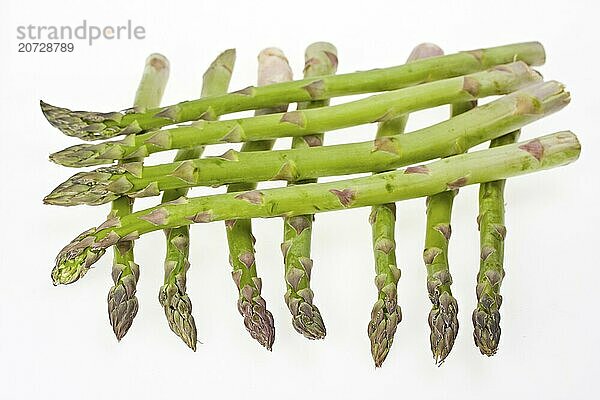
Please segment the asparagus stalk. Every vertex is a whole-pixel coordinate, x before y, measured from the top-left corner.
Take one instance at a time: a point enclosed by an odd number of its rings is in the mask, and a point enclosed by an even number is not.
[[[319,77],[261,87],[250,87],[225,95],[184,102],[158,109],[141,112],[131,111],[102,113],[96,112],[74,111],[57,107],[41,102],[42,111],[50,123],[67,135],[87,140],[105,139],[119,135],[138,133],[168,125],[199,119],[205,113],[220,115],[245,110],[266,108],[294,102],[321,100],[333,97],[380,91],[393,90],[416,84],[468,74],[498,65],[520,60],[532,65],[544,64],[545,54],[542,45],[537,42],[529,42],[464,52],[422,61],[413,64],[333,76]]]
[[[449,267],[448,256],[448,246],[451,235],[451,216],[454,198],[458,192],[458,188],[430,196],[426,198],[427,210],[426,233],[424,255],[423,255],[427,271],[427,288],[432,307],[427,321],[430,327],[430,345],[436,364],[441,365],[447,357],[452,349],[458,330],[459,325],[457,316],[458,312],[458,304],[451,291],[452,278]],[[454,103],[451,108],[451,117],[456,116],[468,111],[476,106],[476,102]]]
[[[255,259],[254,238],[250,219],[234,219],[225,221],[233,279],[239,291],[238,309],[244,320],[245,326],[251,336],[267,349],[271,351],[275,336],[275,328],[272,314],[266,307],[266,302],[261,295],[262,282],[257,273]],[[258,57],[258,85],[262,86],[292,80],[292,73],[287,59],[281,50],[274,48],[268,48],[261,51]],[[242,153],[247,152],[268,151],[273,147],[275,140],[245,142],[241,149]],[[256,181],[249,183],[239,183],[231,185],[227,188],[227,193],[233,193],[255,189],[257,185]],[[264,109],[257,110],[255,115],[265,115],[287,111],[287,105]]]
[[[282,179],[290,181],[304,180],[327,175],[340,175],[363,172],[379,172],[458,153],[476,145],[508,133],[563,108],[570,100],[569,94],[560,83],[552,81],[531,86],[433,126],[410,133],[380,138],[372,142],[368,142],[278,151],[242,153],[231,150],[219,157],[142,168],[141,164],[137,163],[98,169],[94,171],[77,174],[61,185],[45,198],[45,203],[61,205],[101,204],[123,194],[135,197],[157,195],[163,190],[201,185],[219,185],[232,182],[251,182]]]
[[[580,145],[575,135],[565,131],[524,142],[450,157],[426,165],[414,166],[401,170],[359,178],[327,183],[314,183],[280,188],[214,195],[196,198],[180,198],[172,202],[131,214],[122,218],[110,218],[99,226],[85,231],[59,252],[51,275],[55,285],[72,283],[81,278],[104,253],[105,249],[123,240],[133,240],[149,232],[191,224],[224,220],[301,215],[388,203],[406,199],[427,196],[467,185],[498,180],[568,164],[576,160],[580,152]]]
[[[163,308],[171,330],[181,338],[188,347],[195,351],[197,340],[197,331],[192,312],[192,304],[186,292],[186,273],[190,266],[189,259],[189,226],[182,226],[165,230],[166,242],[165,275],[164,284],[159,291],[159,301]],[[203,75],[202,97],[218,95],[227,92],[235,62],[236,54],[234,49],[229,49],[218,55]],[[175,162],[199,158],[205,148],[199,147],[179,150],[175,157]],[[188,188],[165,190],[162,200],[163,203],[169,202],[187,194]],[[209,114],[203,118],[210,118]]]
[[[284,218],[284,240],[281,246],[284,260],[285,270],[286,292],[284,298],[292,315],[292,324],[295,330],[311,340],[322,339],[326,336],[326,329],[319,310],[313,303],[314,294],[310,287],[310,281],[313,261],[310,257],[312,227],[314,215],[310,214]],[[337,50],[332,44],[325,42],[317,42],[308,46],[305,53],[304,78],[331,75],[336,72],[338,63]],[[301,137],[294,137],[292,143],[292,149],[304,149],[322,145],[323,133],[313,133],[313,134]],[[329,100],[316,100],[316,101],[300,103],[297,109],[308,109],[328,106]],[[294,184],[316,183],[316,179],[298,181]]]
[[[427,219],[424,258],[427,270],[427,287],[430,299],[433,305],[428,319],[431,331],[430,338],[431,348],[436,364],[440,365],[448,355],[452,348],[458,329],[457,313],[458,309],[457,303],[451,292],[450,287],[452,280],[449,272],[447,255],[448,243],[451,234],[450,221],[451,209],[455,191],[451,190],[427,198]]]
[[[367,98],[330,107],[326,107],[223,121],[199,121],[186,126],[134,135],[129,135],[122,140],[93,144],[82,144],[73,146],[51,155],[50,159],[58,164],[74,167],[79,167],[111,163],[116,160],[121,160],[133,157],[142,157],[158,152],[215,143],[269,140],[287,136],[304,136],[310,133],[327,131],[384,120],[391,114],[405,113],[450,103],[471,101],[480,97],[510,93],[540,79],[539,75],[522,62],[516,62],[469,75],[434,82],[371,96]]]
[[[480,184],[479,196],[479,211],[478,224],[480,232],[481,256],[480,267],[477,277],[477,284],[476,293],[478,301],[477,307],[473,312],[472,317],[474,328],[474,340],[483,355],[491,356],[496,353],[501,334],[499,309],[502,303],[502,297],[500,293],[500,287],[505,274],[503,266],[504,250],[504,242],[506,234],[506,228],[504,224],[504,192],[505,180],[498,180]],[[491,141],[490,147],[503,146],[517,141],[520,131],[516,131]]]
[[[114,285],[109,291],[107,299],[109,320],[116,338],[120,341],[128,331],[138,311],[138,301],[136,295],[136,287],[139,276],[139,266],[134,262],[133,241],[123,241],[114,246],[112,274]],[[169,75],[169,62],[165,57],[159,54],[151,54],[146,60],[144,71],[135,96],[134,108],[141,112],[148,108],[154,108],[159,106]],[[131,213],[134,199],[127,196],[123,196],[115,199],[112,203],[109,217],[116,217],[120,218]]]
[[[396,208],[395,203],[387,203],[372,207],[369,219],[372,231],[373,250],[375,262],[375,282],[378,292],[378,298],[372,309],[371,316],[367,331],[371,342],[371,353],[376,367],[380,367],[385,360],[392,345],[397,326],[403,317],[397,299],[397,286],[401,273],[397,265],[395,249],[396,245],[394,234],[396,217]],[[408,115],[401,114],[379,123],[376,138],[383,138],[403,133],[408,119]],[[420,59],[444,55],[442,49],[433,44],[424,43],[415,47],[408,58],[407,64]]]

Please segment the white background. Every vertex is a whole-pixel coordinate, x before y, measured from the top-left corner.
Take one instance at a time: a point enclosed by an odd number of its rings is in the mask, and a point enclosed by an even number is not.
[[[263,398],[378,397],[489,399],[532,396],[549,399],[582,398],[597,391],[598,365],[598,233],[599,229],[598,138],[598,8],[595,1],[542,2],[526,1],[360,1],[331,2],[319,1],[195,1],[187,3],[160,1],[19,1],[4,2],[0,23],[2,42],[0,159],[2,175],[0,190],[0,398],[7,399]],[[284,49],[298,78],[302,73],[304,47],[317,39],[331,41],[339,50],[339,72],[401,64],[415,44],[429,40],[451,52],[537,39],[546,46],[548,61],[540,70],[546,78],[563,81],[572,92],[573,102],[563,111],[524,129],[523,139],[571,128],[584,144],[581,159],[571,166],[511,180],[506,190],[508,232],[500,351],[492,358],[482,357],[473,344],[470,316],[475,303],[474,281],[478,265],[478,236],[475,224],[477,187],[464,188],[455,202],[450,259],[460,311],[460,332],[452,354],[441,368],[435,367],[429,350],[427,316],[430,307],[425,288],[425,271],[421,257],[424,233],[424,200],[419,199],[398,204],[398,255],[402,270],[398,296],[404,315],[391,352],[382,369],[373,368],[366,329],[375,292],[367,208],[318,216],[314,231],[313,288],[329,332],[324,342],[309,342],[294,331],[283,299],[284,285],[280,252],[281,220],[255,221],[258,269],[265,283],[263,292],[276,321],[277,338],[271,354],[248,337],[236,308],[237,295],[230,275],[222,223],[193,227],[189,291],[202,344],[195,354],[170,332],[156,296],[162,279],[163,233],[147,235],[136,244],[136,258],[142,269],[138,290],[140,309],[132,329],[120,344],[115,341],[106,313],[106,293],[111,285],[109,253],[80,282],[67,287],[52,287],[49,274],[57,251],[83,229],[102,222],[108,206],[68,208],[43,206],[40,199],[74,171],[47,162],[47,154],[77,142],[49,126],[38,109],[38,99],[69,107],[107,111],[130,106],[147,54],[160,51],[170,59],[172,68],[164,105],[198,96],[203,70],[222,49],[237,47],[238,59],[231,87],[236,90],[255,81],[257,51],[269,45]],[[73,54],[17,54],[16,25],[79,25],[84,18],[95,25],[119,25],[130,19],[147,29],[144,41],[97,41],[92,47],[78,41]],[[364,126],[328,134],[326,144],[371,139],[375,127]],[[409,123],[409,131],[447,118],[447,107],[414,114]],[[153,205],[157,198],[137,202],[139,208]],[[165,153],[151,162],[165,162],[173,155]],[[220,154],[226,148],[215,146],[208,154]],[[278,148],[289,146],[289,140],[281,140]],[[211,192],[196,189],[194,195]]]

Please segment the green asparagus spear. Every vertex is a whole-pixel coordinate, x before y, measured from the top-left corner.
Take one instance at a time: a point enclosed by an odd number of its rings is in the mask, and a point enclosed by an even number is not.
[[[96,144],[82,144],[73,146],[51,155],[50,160],[65,166],[78,167],[111,163],[115,160],[146,156],[153,153],[208,144],[264,140],[270,140],[286,136],[304,136],[311,133],[327,131],[384,120],[389,116],[456,102],[464,102],[487,96],[510,93],[540,79],[539,75],[533,71],[523,62],[516,62],[473,74],[429,83],[375,95],[363,99],[334,106],[222,121],[198,121],[186,126],[150,132],[136,135],[132,134],[119,141],[113,141]]]
[[[536,42],[529,42],[464,52],[417,62],[413,64],[333,76],[318,77],[262,87],[250,87],[230,94],[185,102],[140,113],[133,111],[101,113],[96,112],[74,111],[57,107],[41,102],[41,108],[49,122],[66,134],[88,140],[105,139],[119,135],[134,134],[172,124],[199,119],[205,113],[220,115],[245,110],[267,108],[295,102],[321,100],[333,97],[398,89],[403,87],[467,74],[516,60],[521,60],[531,65],[539,65],[545,62],[545,54],[542,45]]]
[[[428,321],[431,330],[430,337],[431,348],[436,364],[441,365],[447,357],[452,349],[458,330],[458,304],[451,291],[452,278],[450,272],[448,260],[448,245],[451,235],[451,216],[454,198],[458,192],[458,188],[430,196],[426,199],[427,209],[426,234],[424,256],[427,272],[427,288],[429,297],[432,303],[432,308],[429,314]],[[451,117],[462,114],[477,106],[476,101],[451,104]]]
[[[226,229],[230,255],[230,263],[233,269],[232,276],[239,292],[238,309],[244,320],[245,326],[251,336],[267,349],[271,351],[275,336],[275,328],[272,314],[266,307],[266,303],[261,294],[262,282],[257,273],[255,259],[254,238],[250,219],[226,220]],[[292,72],[289,66],[288,61],[282,51],[276,48],[267,48],[260,52],[258,59],[259,64],[258,73],[258,85],[262,86],[292,80]],[[267,140],[244,143],[241,149],[241,153],[270,150],[274,144],[274,140]],[[231,185],[227,188],[227,193],[232,193],[256,189],[257,183],[239,183]],[[267,109],[257,110],[255,115],[264,115],[287,111],[287,105]]]
[[[190,265],[188,258],[189,254],[189,245],[190,239],[188,226],[165,229],[166,241],[165,276],[164,283],[159,292],[159,301],[163,307],[167,320],[172,331],[180,337],[192,350],[196,351],[197,331],[192,312],[192,304],[186,292],[186,273]],[[236,54],[234,49],[230,49],[221,53],[211,64],[203,76],[202,97],[218,95],[227,92],[235,62]],[[205,148],[200,147],[179,150],[175,157],[175,162],[199,158]],[[171,201],[187,194],[188,188],[165,190],[162,200],[163,203]]]
[[[110,218],[99,226],[85,231],[59,252],[51,275],[55,285],[72,283],[81,278],[104,253],[105,249],[123,240],[133,240],[148,232],[191,224],[225,220],[301,215],[388,203],[416,197],[428,196],[461,186],[498,180],[568,164],[576,160],[580,152],[580,145],[575,135],[569,132],[560,132],[525,142],[454,156],[425,165],[409,167],[401,170],[359,178],[326,183],[315,183],[270,189],[221,194],[196,198],[180,198],[172,202],[131,214],[122,218]]]
[[[427,219],[425,249],[423,256],[427,269],[427,287],[430,299],[433,305],[428,319],[431,330],[430,338],[431,348],[436,364],[440,365],[448,355],[452,348],[458,329],[457,311],[458,313],[457,303],[451,293],[450,286],[452,282],[448,267],[447,250],[451,232],[450,223],[450,217],[453,199],[455,195],[455,190],[449,190],[427,198]]]
[[[114,285],[109,291],[107,300],[109,319],[115,335],[119,341],[123,338],[130,328],[138,310],[138,301],[136,295],[136,287],[139,276],[139,266],[134,262],[133,241],[123,241],[114,246],[112,274]],[[148,108],[154,108],[159,106],[169,75],[169,62],[165,57],[159,54],[152,54],[147,58],[143,74],[136,93],[134,104],[134,108],[140,112]],[[131,213],[133,206],[133,198],[122,196],[113,201],[109,217],[122,217]]]
[[[506,228],[504,224],[504,192],[505,180],[499,180],[480,184],[479,199],[479,211],[478,224],[480,232],[481,256],[480,267],[477,277],[477,284],[476,293],[478,301],[477,307],[473,312],[472,317],[474,328],[474,340],[483,355],[491,356],[496,353],[501,334],[499,309],[502,303],[502,297],[500,293],[500,287],[505,274],[503,266],[504,250],[504,242],[506,234]],[[491,141],[490,148],[506,145],[517,141],[520,131],[515,131],[511,133]]]
[[[62,184],[43,200],[47,203],[59,205],[102,204],[124,194],[136,197],[157,195],[163,190],[203,185],[219,185],[232,182],[253,182],[269,180],[279,180],[298,181],[322,176],[341,175],[363,172],[379,172],[454,154],[512,131],[561,109],[569,102],[570,96],[558,82],[548,82],[531,86],[433,126],[409,133],[381,138],[374,141],[300,149],[245,153],[229,151],[222,156],[171,164],[143,167],[138,163],[99,169],[91,172],[78,173]]]
[[[284,218],[284,240],[281,246],[284,259],[285,269],[286,292],[284,297],[292,316],[292,324],[296,331],[302,334],[309,339],[323,339],[326,334],[326,329],[319,310],[313,303],[314,292],[309,288],[313,261],[310,257],[312,227],[314,215],[300,215],[298,216]],[[338,63],[337,50],[332,44],[325,42],[317,42],[308,46],[305,53],[305,59],[304,78],[330,75],[336,72]],[[292,143],[292,149],[302,149],[322,145],[323,133],[313,133],[313,134],[301,137],[294,137]],[[329,100],[319,100],[311,102],[300,103],[297,109],[306,109],[322,107],[329,105]],[[317,179],[294,182],[295,184],[314,183]]]
[[[397,286],[401,273],[397,265],[395,249],[396,245],[394,234],[395,229],[396,211],[395,202],[372,206],[369,220],[372,228],[373,249],[375,260],[375,282],[378,292],[378,299],[373,307],[367,331],[371,342],[371,352],[376,367],[381,367],[389,352],[392,345],[397,326],[403,317],[397,299]],[[382,138],[404,133],[408,115],[401,114],[379,123],[376,138]],[[434,44],[424,43],[415,47],[408,58],[407,63],[421,59],[443,55],[443,50]]]

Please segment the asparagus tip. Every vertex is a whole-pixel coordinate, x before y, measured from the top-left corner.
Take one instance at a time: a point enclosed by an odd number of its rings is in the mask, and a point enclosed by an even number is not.
[[[368,334],[371,344],[371,352],[376,368],[381,367],[387,356],[392,346],[396,329],[402,318],[401,309],[397,304],[397,298],[394,292],[393,296],[388,296],[384,299],[379,299],[374,305],[371,314],[371,320],[368,326]],[[389,287],[395,288],[395,284]]]
[[[79,204],[76,202],[74,203],[71,197],[74,194],[67,192],[63,194],[62,185],[55,189],[50,193],[43,198],[42,202],[46,205],[54,205],[67,206],[75,204]]]
[[[102,239],[98,240],[94,235],[98,229],[92,228],[79,235],[59,252],[56,258],[56,262],[51,274],[54,285],[73,283],[85,275],[90,268],[105,252],[107,248],[118,242],[119,236],[113,232]]]
[[[314,305],[305,301],[302,301],[296,306],[289,308],[292,312],[292,324],[296,331],[300,333],[309,340],[317,340],[324,339],[326,335],[326,329],[322,317],[318,308]]]
[[[491,356],[495,355],[497,351],[501,335],[500,318],[499,308],[502,301],[501,295],[494,291],[491,286],[485,287],[478,283],[478,307],[473,311],[472,320],[474,329],[473,334],[475,344],[479,349],[482,355]]]
[[[187,346],[195,352],[197,341],[197,331],[194,319],[192,313],[192,304],[190,299],[185,290],[185,284],[180,283],[168,283],[162,286],[159,293],[159,301],[163,308],[170,328],[176,335],[180,337]]]
[[[51,273],[53,284],[55,286],[74,283],[86,274],[89,268],[85,266],[86,260],[101,256],[104,252],[98,253],[93,253],[88,249],[87,249],[77,254],[65,254],[61,252],[58,257],[55,265]]]
[[[248,296],[252,288],[253,294],[255,290],[250,285],[246,285],[240,292],[241,295],[238,301],[238,310],[244,319],[244,324],[251,337],[258,341],[260,345],[271,351],[275,337],[274,319],[270,311],[266,309],[266,303],[259,293],[251,297]]]
[[[443,363],[451,351],[453,347],[458,331],[459,326],[457,317],[458,311],[458,306],[455,298],[445,290],[439,297],[439,301],[436,302],[429,315],[429,324],[431,329],[430,340],[431,348],[435,362],[439,366]]]
[[[111,308],[111,304],[114,304],[114,298],[109,297],[109,321],[112,327],[115,337],[119,343],[127,333],[133,322],[134,317],[137,313],[138,305],[137,298],[134,297],[118,305],[115,304],[115,307]]]
[[[75,174],[59,185],[43,198],[44,204],[63,206],[86,205],[100,205],[117,199],[131,184],[122,176],[126,171],[125,167],[118,165],[102,168],[87,172],[82,172]],[[118,180],[112,179],[114,175],[121,176]]]
[[[74,145],[49,155],[49,159],[50,161],[59,165],[70,167],[82,167],[99,165],[112,163],[113,159],[107,158],[99,158],[102,156],[112,157],[113,155],[118,158],[120,156],[116,153],[120,151],[119,144],[115,144],[115,142],[108,142],[96,145],[87,143]],[[113,153],[114,154],[106,153],[112,149]]]
[[[128,260],[114,261],[111,274],[114,282],[114,286],[109,291],[107,298],[109,321],[116,337],[119,342],[125,336],[132,324],[138,310],[138,300],[136,296],[136,287],[139,276],[139,266],[132,259]],[[130,246],[132,242],[123,242]],[[116,253],[121,250],[115,248]]]
[[[101,113],[97,112],[75,111],[65,108],[57,107],[40,100],[40,107],[44,116],[52,126],[58,129],[66,135],[76,137],[85,140],[95,140],[108,138],[119,134],[123,129],[117,126],[123,116],[122,112]]]

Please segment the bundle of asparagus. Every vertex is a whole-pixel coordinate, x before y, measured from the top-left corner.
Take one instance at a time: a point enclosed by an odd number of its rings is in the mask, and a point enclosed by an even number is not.
[[[79,144],[50,155],[51,160],[64,166],[79,167],[112,164],[71,176],[43,199],[48,204],[67,206],[112,203],[112,209],[106,221],[81,233],[59,253],[51,276],[55,285],[72,283],[84,276],[109,247],[114,246],[113,285],[108,295],[109,319],[119,341],[127,332],[137,312],[136,286],[140,267],[134,262],[133,243],[143,234],[162,229],[166,235],[165,281],[158,294],[170,327],[191,349],[196,350],[197,334],[191,303],[186,291],[191,224],[225,221],[233,279],[239,292],[238,307],[250,335],[270,351],[275,337],[273,318],[261,294],[262,281],[257,272],[251,218],[282,217],[284,221],[283,250],[285,301],[292,315],[292,326],[308,339],[323,339],[327,331],[310,286],[313,261],[310,256],[312,223],[316,213],[370,206],[377,295],[368,328],[374,365],[381,366],[390,351],[402,314],[397,298],[400,273],[395,254],[396,201],[427,196],[427,214],[424,258],[427,274],[427,292],[433,306],[429,316],[431,348],[435,362],[440,365],[450,353],[458,333],[458,303],[450,288],[452,281],[448,263],[452,203],[460,187],[480,183],[479,218],[481,263],[476,278],[477,305],[473,314],[474,340],[482,355],[495,355],[500,339],[500,287],[504,274],[504,186],[506,178],[565,165],[576,160],[581,147],[574,133],[564,131],[516,143],[521,128],[566,106],[571,98],[559,81],[545,81],[531,68],[546,61],[543,46],[531,42],[445,55],[437,45],[419,44],[403,66],[337,75],[337,50],[331,43],[317,42],[306,48],[304,79],[295,81],[283,51],[271,47],[259,53],[258,85],[226,94],[236,58],[234,49],[221,53],[205,72],[201,99],[157,108],[168,77],[169,63],[162,55],[149,56],[133,108],[111,113],[73,111],[41,102],[42,111],[50,123],[67,135],[90,141],[124,136],[121,140]],[[323,132],[372,123],[379,123],[375,141],[323,146]],[[446,104],[453,108],[450,119],[410,133],[403,133],[409,113]],[[220,156],[200,158],[205,145],[243,142],[240,152],[232,148]],[[186,197],[190,187],[228,185],[227,193],[193,198]],[[149,154],[178,149],[173,164],[143,165]],[[154,207],[133,213],[133,199],[163,194],[161,203]],[[329,98],[375,92],[372,96],[330,107]],[[317,178],[370,172],[374,175],[317,184]],[[291,150],[271,150],[276,138],[293,137]],[[220,115],[255,109],[255,116],[218,121]],[[288,182],[286,187],[257,190],[257,182],[274,180]],[[467,153],[468,149],[491,140],[490,149]],[[478,98],[500,96],[487,104],[477,106]],[[166,129],[160,128],[189,121],[193,122]],[[287,110],[290,103],[297,103],[296,110]]]

